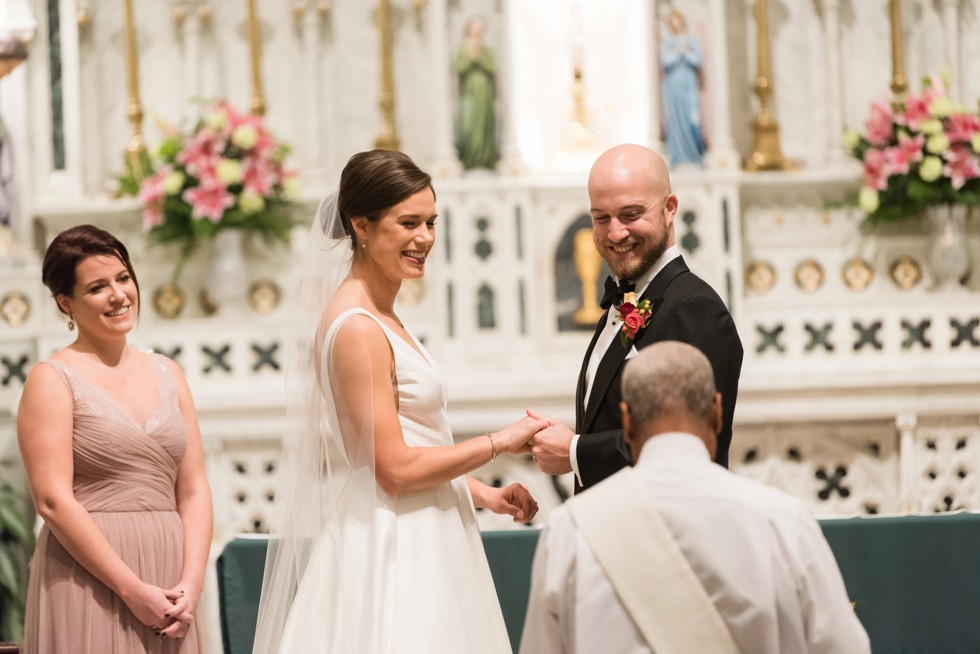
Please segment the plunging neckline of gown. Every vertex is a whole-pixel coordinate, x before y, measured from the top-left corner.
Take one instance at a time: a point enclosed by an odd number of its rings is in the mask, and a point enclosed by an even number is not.
[[[66,368],[78,380],[83,384],[96,392],[109,402],[118,413],[138,427],[141,432],[146,434],[148,426],[154,418],[158,418],[164,406],[162,397],[156,407],[149,412],[141,423],[136,416],[106,389],[102,386],[93,382],[77,373],[71,366],[57,359],[52,359]],[[158,398],[161,394],[163,389],[160,378],[160,371],[151,363],[156,379],[156,383]]]

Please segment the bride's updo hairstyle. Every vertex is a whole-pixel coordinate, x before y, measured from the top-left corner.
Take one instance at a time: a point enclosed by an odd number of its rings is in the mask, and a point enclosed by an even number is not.
[[[344,231],[351,239],[352,249],[357,247],[357,237],[352,227],[352,218],[365,217],[371,222],[377,222],[387,210],[415,194],[427,188],[433,191],[431,177],[416,166],[409,156],[401,152],[375,149],[353,155],[342,172],[339,187],[338,206]]]
[[[47,248],[42,266],[42,282],[56,299],[60,295],[74,297],[77,266],[85,259],[92,256],[103,256],[116,257],[125,267],[133,280],[139,300],[139,284],[128,251],[122,242],[110,233],[92,225],[80,225],[63,231],[56,236]],[[137,306],[137,316],[141,305],[141,301]],[[64,312],[59,303],[58,308]]]

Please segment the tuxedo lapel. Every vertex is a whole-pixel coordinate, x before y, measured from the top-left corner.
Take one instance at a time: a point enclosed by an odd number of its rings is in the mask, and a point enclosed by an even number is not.
[[[578,426],[577,433],[586,433],[591,426],[613,380],[633,345],[642,335],[642,330],[635,340],[623,347],[618,337],[613,340],[598,366],[593,383],[588,405],[585,410],[584,420]],[[651,323],[655,318],[665,290],[671,281],[678,275],[689,270],[682,257],[678,257],[666,265],[649,284],[638,301],[649,299],[653,303]],[[604,320],[597,331],[585,360],[587,364],[596,340],[603,324]],[[581,393],[584,398],[584,387],[581,382],[584,378],[584,368],[580,379]],[[576,406],[577,410],[583,402],[579,401]]]
[[[582,433],[583,426],[582,419],[585,413],[584,400],[587,387],[587,373],[588,365],[598,339],[606,324],[608,317],[608,308],[602,315],[598,322],[589,346],[585,355],[578,380],[575,408],[576,416],[576,433]]]

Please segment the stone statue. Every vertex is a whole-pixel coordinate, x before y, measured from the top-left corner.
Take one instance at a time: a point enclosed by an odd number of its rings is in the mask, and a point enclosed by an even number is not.
[[[483,42],[486,22],[481,16],[468,18],[465,26],[464,37],[455,57],[455,68],[458,75],[459,103],[455,131],[457,149],[464,169],[486,168],[494,169],[499,158],[496,124],[496,94],[495,77],[496,71],[493,53]]]
[[[688,30],[686,18],[676,8],[671,8],[666,19],[670,33],[662,39],[660,50],[660,64],[663,69],[662,94],[663,114],[671,165],[687,164],[702,165],[705,147],[699,89],[701,85],[702,50],[698,41]]]

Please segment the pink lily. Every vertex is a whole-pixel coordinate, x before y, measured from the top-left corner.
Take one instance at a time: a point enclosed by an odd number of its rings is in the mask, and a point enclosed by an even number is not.
[[[910,164],[921,160],[923,155],[922,152],[925,140],[921,134],[914,137],[909,137],[904,134],[899,134],[899,145],[885,149],[885,153],[889,174],[907,174],[910,168]]]
[[[225,186],[216,181],[210,181],[199,186],[186,190],[181,197],[192,206],[192,217],[197,219],[206,217],[214,223],[220,222],[225,210],[235,205],[235,197],[227,191]]]
[[[871,148],[865,152],[864,163],[864,185],[879,190],[883,190],[887,187],[888,167],[887,156],[883,150]]]
[[[980,131],[980,117],[972,114],[960,113],[954,113],[949,120],[949,127],[946,133],[947,137],[951,143],[970,143],[974,135]]]
[[[891,140],[894,129],[894,115],[890,104],[886,101],[877,101],[872,104],[871,113],[866,125],[867,129],[867,137],[868,141],[875,145],[885,145]]]
[[[943,174],[950,178],[952,188],[958,190],[962,188],[968,180],[980,177],[980,159],[967,146],[957,145],[945,153],[946,163],[943,170]]]

